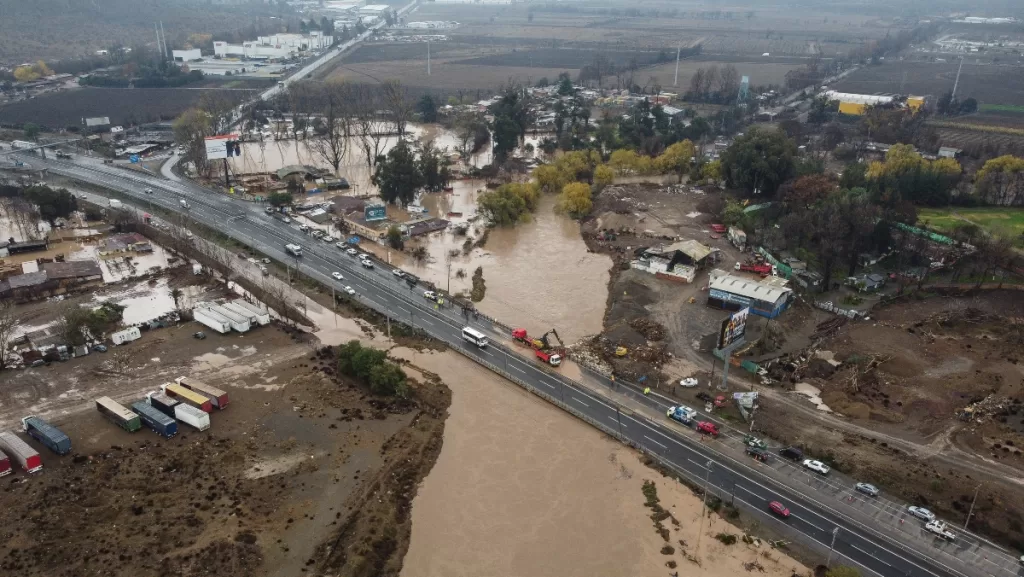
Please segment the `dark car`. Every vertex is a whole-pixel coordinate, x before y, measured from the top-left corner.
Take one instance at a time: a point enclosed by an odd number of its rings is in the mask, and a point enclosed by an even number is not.
[[[96,352],[103,353],[107,352],[108,349],[105,345],[101,344],[97,344],[93,346],[92,350]]]
[[[767,450],[754,446],[747,446],[745,449],[746,454],[747,454],[758,460],[762,462],[769,462],[771,455]]]
[[[779,452],[781,456],[785,457],[792,460],[797,461],[803,460],[803,453],[801,449],[795,446],[791,446],[780,450]]]

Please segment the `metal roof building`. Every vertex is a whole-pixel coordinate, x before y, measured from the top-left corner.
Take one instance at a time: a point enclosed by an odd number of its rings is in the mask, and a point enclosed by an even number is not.
[[[750,313],[769,318],[774,318],[788,307],[792,290],[785,287],[775,286],[730,275],[712,277],[709,287],[708,306],[730,310],[738,310],[745,307],[750,307]]]

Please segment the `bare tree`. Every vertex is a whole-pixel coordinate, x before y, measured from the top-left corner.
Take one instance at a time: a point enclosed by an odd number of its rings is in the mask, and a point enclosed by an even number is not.
[[[296,142],[305,137],[318,102],[319,90],[310,82],[296,82],[289,86],[287,97],[288,101],[288,107],[292,114],[292,137]]]
[[[381,86],[381,92],[389,114],[400,136],[404,135],[407,123],[412,113],[412,105],[407,91],[398,80],[390,80],[385,82]]]
[[[704,88],[706,71],[702,66],[696,70],[691,78],[690,85],[690,90],[697,99],[704,98]]]
[[[355,106],[354,130],[358,137],[358,145],[362,149],[368,167],[372,169],[376,164],[378,157],[384,153],[389,125],[387,119],[378,114],[377,105],[378,101],[376,90],[370,87],[363,87],[356,92],[354,100]]]
[[[717,65],[712,65],[705,72],[701,88],[701,92],[705,97],[709,96],[713,87],[717,84],[719,76],[719,69]]]
[[[738,92],[740,84],[740,76],[735,66],[730,63],[721,69],[718,75],[717,82],[717,89],[722,98],[729,100],[733,99]]]
[[[18,322],[15,316],[13,303],[9,300],[0,301],[0,370],[1,372],[7,363],[8,349],[13,338],[16,326]]]
[[[346,152],[351,134],[351,92],[347,84],[339,82],[331,82],[324,85],[319,98],[319,106],[322,116],[322,123],[318,128],[316,136],[310,141],[310,147],[317,155],[331,165],[337,175]]]

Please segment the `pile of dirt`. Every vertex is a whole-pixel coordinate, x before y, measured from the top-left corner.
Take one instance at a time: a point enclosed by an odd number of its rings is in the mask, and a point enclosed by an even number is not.
[[[645,337],[649,341],[659,341],[664,339],[666,334],[665,327],[661,324],[655,321],[645,318],[636,318],[629,322],[629,326]]]

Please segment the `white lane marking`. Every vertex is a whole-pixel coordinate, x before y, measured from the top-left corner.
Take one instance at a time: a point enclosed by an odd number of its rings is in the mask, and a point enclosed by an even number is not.
[[[663,448],[663,449],[667,448],[666,446],[656,441],[645,435],[644,438],[653,443]]]
[[[645,428],[677,444],[687,450],[693,452],[697,452],[696,449],[680,441],[669,436],[641,421],[632,419]],[[879,546],[880,550],[886,552],[894,557],[899,558],[930,575],[940,577],[935,573],[926,568],[919,565],[906,557],[893,552],[886,548]],[[726,467],[727,470],[741,477],[754,485],[773,493],[777,492],[731,468]],[[847,529],[848,534],[855,536],[865,541],[874,544],[878,544],[861,534]],[[811,508],[805,509],[826,522],[830,521]],[[965,574],[942,563],[938,563],[951,572],[961,575]],[[844,522],[848,522],[841,513],[838,517],[843,518]],[[897,547],[904,549],[905,546],[896,544]],[[921,554],[916,551],[912,551],[917,554]],[[790,492],[795,489],[789,488]],[[884,535],[879,537],[885,539]],[[853,523],[859,523],[854,520]]]
[[[514,364],[509,367],[510,368],[520,373],[525,375],[527,373],[521,369],[517,367]]]
[[[574,396],[571,397],[571,398],[578,403],[586,407],[589,407],[589,405],[578,399]]]
[[[880,559],[873,554],[850,543],[847,543],[848,546],[864,554],[889,567],[893,567],[890,564]]]
[[[798,516],[795,514],[791,514],[791,517],[799,519],[805,523],[814,527],[820,531],[827,532],[823,528],[809,521],[805,518]],[[873,558],[877,558],[872,555]],[[854,545],[849,545],[852,547]]]
[[[755,493],[749,489],[741,485],[737,485],[736,487],[737,489],[741,489],[762,500],[765,501],[769,500],[764,497]]]
[[[547,386],[552,389],[555,389],[556,387],[543,380],[540,380],[541,384],[543,384]]]

